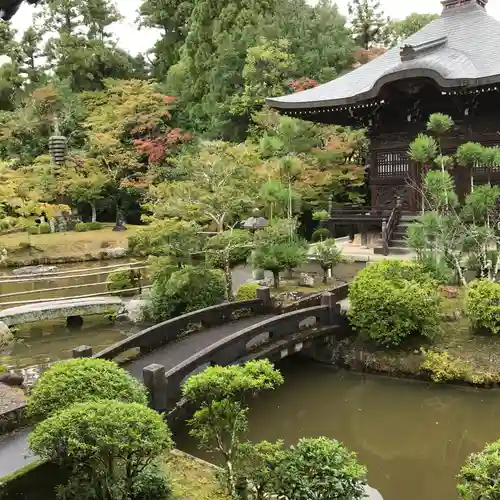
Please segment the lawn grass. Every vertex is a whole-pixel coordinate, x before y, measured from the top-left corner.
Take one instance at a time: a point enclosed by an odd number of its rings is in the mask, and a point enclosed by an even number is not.
[[[8,262],[13,264],[28,263],[38,260],[65,260],[75,262],[79,257],[81,261],[96,259],[105,248],[128,248],[128,237],[134,234],[139,226],[127,226],[127,231],[116,232],[112,231],[113,223],[100,230],[84,232],[70,232],[30,235],[26,232],[9,234],[0,236],[0,246],[6,248]]]
[[[216,476],[216,469],[205,463],[181,452],[175,451],[165,457],[164,470],[172,480],[174,497],[177,500],[230,500],[220,488]]]

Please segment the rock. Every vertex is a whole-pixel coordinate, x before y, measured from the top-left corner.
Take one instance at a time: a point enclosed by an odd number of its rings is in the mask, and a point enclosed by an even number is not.
[[[366,500],[383,500],[383,499],[380,493],[376,490],[365,484],[364,488],[365,490]]]
[[[13,344],[14,342],[14,337],[11,330],[9,328],[4,322],[0,321],[0,349],[4,349]]]
[[[311,276],[306,273],[301,273],[299,281],[299,286],[308,287],[313,288],[315,285],[314,277]]]
[[[114,248],[106,249],[103,252],[107,257],[115,259],[116,258],[121,258],[126,256],[127,254],[127,249],[119,247]]]
[[[261,269],[256,269],[252,270],[252,279],[255,280],[263,280],[265,277],[265,271]]]
[[[0,376],[0,383],[13,387],[19,387],[23,385],[24,379],[22,376],[11,372],[9,372]]]
[[[147,306],[147,301],[143,299],[133,299],[128,302],[125,307],[126,312],[125,314],[129,319],[133,323],[142,323],[145,319],[145,310]]]
[[[13,270],[13,275],[17,276],[36,275],[40,275],[52,273],[56,272],[58,270],[57,266],[45,266],[41,265],[39,266],[30,266],[18,268]]]
[[[4,322],[0,321],[0,338],[11,334],[11,332],[9,328]]]

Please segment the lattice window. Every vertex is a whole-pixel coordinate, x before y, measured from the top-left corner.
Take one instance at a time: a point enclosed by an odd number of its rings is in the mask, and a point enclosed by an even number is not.
[[[395,151],[397,152],[376,152],[376,158],[377,166],[376,170],[379,177],[403,177],[407,175],[409,171],[409,161],[407,152]]]

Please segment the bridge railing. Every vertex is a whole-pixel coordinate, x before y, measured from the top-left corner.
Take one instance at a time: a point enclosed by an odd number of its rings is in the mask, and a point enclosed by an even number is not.
[[[253,315],[269,312],[273,306],[269,288],[262,288],[257,290],[258,298],[249,300],[226,303],[191,312],[155,325],[114,344],[94,355],[95,358],[112,359],[125,352],[135,348],[140,348],[140,354],[145,354],[177,340],[192,325],[201,324],[204,329],[230,322],[236,318],[235,314],[249,311]]]
[[[316,327],[327,327],[335,324],[340,315],[340,308],[336,303],[336,296],[327,292],[323,297],[322,305],[303,309],[279,315],[241,330],[228,337],[221,340],[204,349],[176,366],[166,373],[164,366],[155,364],[145,367],[143,371],[143,379],[150,393],[152,407],[160,412],[168,408],[172,408],[180,398],[182,385],[189,377],[209,366],[217,365],[226,366],[246,357],[256,348],[264,344],[275,343],[295,335],[305,328],[311,328],[310,321],[314,317]]]

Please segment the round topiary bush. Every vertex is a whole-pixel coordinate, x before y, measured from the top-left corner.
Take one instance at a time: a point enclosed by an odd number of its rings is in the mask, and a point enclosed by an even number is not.
[[[311,239],[314,243],[315,242],[323,241],[332,237],[332,236],[329,230],[325,228],[320,227],[313,232]]]
[[[44,419],[56,412],[68,407],[77,402],[113,399],[125,402],[134,402],[147,405],[146,389],[138,381],[114,362],[100,359],[84,358],[76,358],[55,363],[37,381],[28,400],[28,414],[35,419]]]
[[[261,286],[257,283],[246,283],[241,285],[238,290],[235,299],[238,301],[251,300],[257,298],[257,291]]]
[[[479,453],[471,454],[462,468],[458,477],[459,481],[457,488],[460,498],[464,500],[482,500],[490,499],[492,500],[500,498],[500,441],[495,442],[487,445],[483,451]]]
[[[398,346],[409,336],[422,335],[432,339],[439,330],[439,323],[441,298],[438,292],[436,283],[417,263],[392,260],[387,260],[369,266],[359,272],[349,288],[350,310],[348,314],[353,327],[362,334],[373,340],[378,344],[386,346]]]
[[[281,497],[298,500],[321,499],[338,499],[361,500],[366,498],[364,487],[366,483],[366,468],[358,463],[355,454],[348,451],[342,444],[335,440],[322,437],[317,438],[304,438],[299,440],[297,444],[286,451],[277,468],[277,478],[276,493]]]
[[[125,290],[129,290],[135,288],[137,283],[136,271],[132,269],[129,268],[119,269],[113,271],[108,275],[106,287],[107,291],[112,291],[121,292],[116,295],[129,296],[134,295],[134,291],[123,292],[121,291]]]
[[[58,498],[101,499],[125,499],[149,500],[166,498],[163,494],[171,491],[165,479],[153,468],[155,460],[171,449],[173,444],[169,430],[162,416],[155,411],[141,404],[109,400],[101,400],[74,404],[67,408],[55,413],[37,425],[29,438],[30,449],[41,458],[55,460],[66,465],[71,472],[69,482],[59,488]],[[143,474],[147,468],[149,474]]]
[[[485,329],[495,334],[500,334],[500,284],[484,279],[479,279],[470,283],[466,295],[466,309],[473,326],[480,329]]]
[[[249,231],[243,230],[223,231],[208,239],[205,248],[206,262],[208,266],[216,268],[223,269],[225,264],[224,259],[224,251],[228,251],[229,255],[230,268],[246,262],[251,252],[252,248],[253,236]]]
[[[195,267],[191,266],[186,266],[181,269],[163,276],[158,274],[151,289],[149,313],[154,320],[163,321],[186,313],[215,305],[224,302],[226,291],[225,275],[222,271],[215,269],[209,269],[202,266]]]
[[[49,223],[45,222],[43,222],[38,225],[39,230],[39,234],[47,234],[51,233],[51,229]]]

